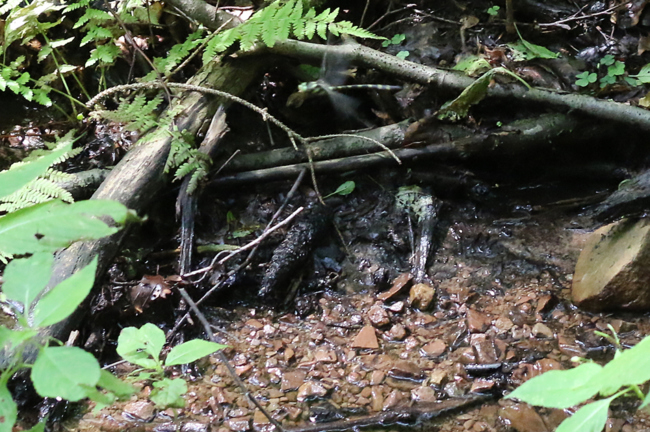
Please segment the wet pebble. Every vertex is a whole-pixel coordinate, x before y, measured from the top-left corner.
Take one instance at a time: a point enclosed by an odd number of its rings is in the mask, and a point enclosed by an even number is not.
[[[314,358],[316,362],[327,363],[333,363],[337,361],[337,356],[335,352],[333,351],[322,348],[318,348],[314,354]]]
[[[370,381],[370,385],[376,386],[377,385],[382,383],[385,377],[385,373],[382,371],[378,370],[374,370],[371,374]]]
[[[467,309],[467,327],[470,332],[474,332],[481,333],[487,330],[491,323],[491,319],[485,314],[481,312],[477,311],[473,309]]]
[[[427,386],[421,386],[423,387],[418,387],[412,390],[411,391],[411,400],[415,402],[434,402],[438,399],[435,391],[431,387]]]
[[[428,343],[421,348],[423,354],[429,357],[437,357],[441,355],[446,351],[447,346],[441,339],[436,339]]]
[[[417,308],[421,310],[427,310],[432,303],[435,296],[435,289],[429,285],[423,283],[419,283],[411,287],[409,295],[409,301],[412,307]]]
[[[539,415],[532,406],[522,403],[518,403],[502,407],[499,411],[499,416],[519,432],[548,432],[548,429]]]
[[[386,310],[380,305],[374,304],[369,310],[367,315],[369,320],[373,325],[377,327],[381,327],[386,325],[390,323],[390,319],[388,314]]]
[[[327,394],[327,390],[319,383],[312,381],[308,381],[300,386],[298,390],[297,400],[300,402],[303,402],[308,399],[314,397],[322,397]]]
[[[409,361],[398,361],[389,369],[389,376],[399,379],[417,380],[421,380],[423,377],[423,373],[421,368],[414,363]]]
[[[294,370],[283,374],[281,384],[281,390],[286,392],[297,389],[304,384],[307,372],[303,370]]]
[[[393,408],[399,404],[405,399],[402,393],[397,390],[393,390],[385,399],[383,403],[382,410],[386,411]]]
[[[555,337],[553,332],[549,327],[542,323],[537,323],[533,326],[532,331],[532,333],[537,337],[542,337],[551,338]]]
[[[396,294],[400,291],[411,282],[412,276],[408,273],[403,273],[396,278],[393,282],[391,287],[388,291],[380,293],[377,297],[380,300],[386,300],[390,298]]]
[[[406,331],[405,327],[401,324],[395,324],[384,334],[389,340],[393,340],[397,341],[402,340],[406,337]]]
[[[375,328],[370,325],[366,325],[360,331],[352,342],[350,347],[357,348],[361,348],[374,349],[379,348],[379,346],[375,332]]]
[[[224,424],[231,430],[237,432],[242,432],[247,431],[251,429],[251,418],[248,416],[244,417],[229,418]]]
[[[151,402],[147,400],[141,400],[128,403],[124,406],[124,412],[123,417],[128,420],[147,420],[151,419],[154,415],[155,411],[155,405]]]

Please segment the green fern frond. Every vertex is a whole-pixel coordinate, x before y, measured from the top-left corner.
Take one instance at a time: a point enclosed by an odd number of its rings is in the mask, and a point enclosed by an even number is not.
[[[259,40],[271,48],[278,40],[284,40],[292,36],[298,39],[311,39],[316,34],[326,40],[328,31],[336,35],[345,34],[365,38],[385,39],[345,21],[338,23],[334,22],[339,13],[339,9],[326,9],[317,15],[315,9],[311,8],[304,13],[302,0],[289,0],[285,2],[277,0],[257,12],[247,21],[235,28],[227,30],[217,35],[207,44],[203,57],[203,62],[207,63],[218,53],[223,51],[238,40],[240,44],[240,49],[244,51],[252,49]]]
[[[60,199],[67,202],[72,202],[73,198],[69,192],[59,186],[59,183],[72,179],[72,175],[53,169],[52,166],[55,166],[76,155],[82,150],[80,149],[74,149],[58,158],[53,162],[46,172],[13,193],[4,197],[0,201],[0,212],[12,212],[23,208],[55,199]],[[14,164],[9,169],[15,169],[23,165],[29,161],[38,159],[54,150],[58,150],[67,145],[74,140],[74,131],[70,131],[66,135],[62,137],[47,150],[35,150],[26,158],[22,161]],[[0,250],[0,262],[2,253]]]
[[[148,101],[145,95],[136,95],[133,100],[127,99],[122,99],[117,109],[113,111],[106,110],[98,111],[93,115],[117,123],[124,124],[127,131],[146,131],[157,125],[157,120],[158,116],[156,111],[163,100],[163,96],[159,95]]]

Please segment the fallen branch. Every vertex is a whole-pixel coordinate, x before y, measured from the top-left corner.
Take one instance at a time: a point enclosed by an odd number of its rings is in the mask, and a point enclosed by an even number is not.
[[[472,84],[475,79],[453,71],[447,71],[404,60],[358,44],[326,45],[290,40],[276,42],[272,48],[265,48],[259,51],[283,55],[314,63],[320,63],[324,55],[360,66],[376,69],[400,79],[433,86],[442,89],[448,89],[460,92]],[[541,105],[558,107],[574,113],[578,113],[608,121],[614,121],[647,131],[650,130],[650,111],[641,108],[579,94],[569,94],[537,88],[529,90],[519,84],[497,84],[488,90],[487,96],[527,102],[536,106]]]

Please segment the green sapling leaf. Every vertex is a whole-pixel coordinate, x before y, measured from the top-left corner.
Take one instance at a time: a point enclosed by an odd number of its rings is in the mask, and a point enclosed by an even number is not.
[[[53,255],[50,253],[37,253],[28,258],[16,259],[10,262],[6,267],[4,273],[5,282],[2,286],[2,290],[9,300],[13,300],[22,304],[25,308],[25,314],[28,314],[32,303],[34,300],[46,286],[51,276],[51,269],[53,261]]]
[[[135,393],[136,389],[130,384],[126,382],[121,380],[108,371],[103,369],[102,369],[100,373],[100,377],[97,384],[98,386],[107,390],[113,393],[119,397],[124,397],[129,396]]]
[[[152,401],[160,408],[171,407],[183,408],[185,401],[181,396],[187,392],[187,384],[182,378],[172,379],[165,378],[155,382],[153,384],[154,389],[151,394],[150,399]]]
[[[139,329],[132,327],[128,327],[123,329],[118,339],[117,353],[124,359],[139,366],[150,369],[161,369],[159,355],[165,343],[165,335],[163,331],[151,323],[147,323]]]
[[[601,395],[608,396],[616,392],[623,386],[642,384],[650,379],[650,337],[646,337],[634,347],[623,351],[611,361],[604,366],[602,371],[599,375],[592,378],[592,386],[599,386]]]
[[[100,238],[114,233],[119,229],[108,225],[99,218],[105,215],[111,217],[118,225],[122,225],[128,220],[133,220],[138,218],[123,205],[115,201],[99,200],[80,201],[72,204],[66,204],[58,200],[54,200],[22,209],[0,218],[0,249],[7,254],[20,254],[42,252],[53,252],[60,248],[69,246],[73,241],[82,239],[87,240]]]
[[[96,359],[89,353],[77,347],[61,347],[45,347],[40,351],[31,371],[31,378],[37,392],[44,397],[61,397],[72,402],[80,400],[88,396],[87,386],[94,389],[100,377],[100,368]]]
[[[176,346],[168,354],[165,362],[165,366],[172,366],[190,363],[226,347],[226,345],[223,345],[212,342],[199,339],[194,339]]]
[[[550,371],[527,381],[506,397],[506,399],[515,398],[533,405],[563,409],[577,405],[597,394],[601,388],[597,380],[592,381],[593,377],[600,376],[603,368],[595,363],[585,363],[575,368],[562,371],[556,370]]]
[[[607,419],[609,406],[614,397],[613,397],[588,404],[581,408],[572,416],[563,421],[555,432],[600,432],[604,429]]]
[[[79,271],[60,283],[38,301],[34,308],[33,319],[33,327],[45,327],[61,321],[69,316],[83,301],[88,295],[94,283],[98,261],[96,256],[91,263]]]
[[[354,191],[356,185],[354,181],[346,181],[338,187],[334,193],[340,195],[344,196],[348,195]]]
[[[12,432],[12,430],[17,418],[17,405],[13,400],[10,392],[7,388],[6,383],[0,383],[0,417],[3,421],[0,421],[0,432]]]

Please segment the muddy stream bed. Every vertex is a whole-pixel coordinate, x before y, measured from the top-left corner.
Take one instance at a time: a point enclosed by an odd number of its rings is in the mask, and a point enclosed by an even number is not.
[[[408,273],[410,250],[407,219],[393,208],[394,193],[365,177],[360,187],[335,208],[334,223],[301,273],[302,285],[295,300],[272,310],[250,295],[257,289],[243,282],[204,309],[221,342],[230,346],[225,352],[249,390],[286,429],[308,426],[328,430],[328,422],[365,417],[422,406],[408,421],[427,431],[504,431],[536,432],[551,431],[568,415],[561,410],[540,409],[499,399],[528,379],[549,370],[571,367],[571,357],[578,356],[604,361],[613,357],[614,348],[593,330],[607,331],[611,324],[625,346],[633,345],[650,332],[650,323],[646,315],[590,314],[577,309],[569,302],[572,273],[582,245],[594,223],[574,209],[569,210],[528,202],[518,202],[509,191],[484,204],[447,201],[436,227],[437,240],[426,269],[436,296],[429,306],[410,298],[413,283]],[[246,398],[214,355],[190,369],[175,369],[172,375],[185,377],[190,385],[185,407],[160,411],[146,398],[153,388],[144,382],[138,395],[111,408],[87,413],[71,429],[113,431],[138,430],[229,431],[272,430],[270,423]],[[607,431],[648,430],[650,419],[623,399],[610,417]],[[276,202],[251,196],[240,196],[248,204],[249,217],[262,219],[277,206]],[[224,309],[215,306],[224,300],[240,306]],[[123,363],[113,369],[124,374],[133,369]],[[397,430],[402,426],[392,425],[383,430]],[[166,277],[164,265],[159,273]]]

